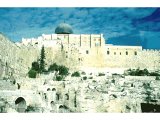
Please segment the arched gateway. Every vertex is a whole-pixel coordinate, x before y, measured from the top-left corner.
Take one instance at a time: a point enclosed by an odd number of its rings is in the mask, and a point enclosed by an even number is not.
[[[24,113],[26,109],[26,102],[24,98],[22,97],[18,97],[15,102],[15,104],[17,112]]]

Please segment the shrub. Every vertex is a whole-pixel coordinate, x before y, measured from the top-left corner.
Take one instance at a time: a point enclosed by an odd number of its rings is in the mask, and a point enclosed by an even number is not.
[[[65,76],[69,74],[69,68],[66,67],[62,65],[63,66],[60,66],[58,67],[59,75]]]
[[[31,69],[39,72],[40,71],[39,64],[38,62],[32,62],[32,68]]]
[[[147,69],[141,70],[138,68],[139,69],[134,70],[136,69],[130,69],[126,72],[128,72],[128,75],[135,76],[148,76],[153,74],[149,73],[149,71]]]
[[[151,89],[150,84],[148,83],[143,83],[143,84],[144,89],[148,90],[146,89]]]
[[[96,80],[91,81],[94,82],[96,82]]]
[[[30,105],[28,106],[27,107],[26,112],[30,112],[30,111],[34,112],[35,110],[36,109],[32,106]]]
[[[131,108],[127,105],[126,104],[126,109],[130,110]]]
[[[92,75],[90,78],[89,76],[89,79],[93,79]]]
[[[160,76],[160,74],[159,74],[155,72],[152,72],[151,71],[150,76]]]
[[[80,73],[77,71],[71,74],[73,75],[70,76],[75,77],[80,77]]]
[[[105,74],[103,73],[99,73],[98,76],[105,76]]]
[[[30,79],[31,78],[36,78],[37,74],[37,71],[31,69],[28,73]]]
[[[83,80],[87,80],[87,77],[85,76],[84,75]]]
[[[115,82],[114,78],[113,80],[111,80],[112,83],[116,83]]]
[[[53,64],[49,66],[48,71],[58,71],[59,66],[55,63],[53,63]]]
[[[7,80],[8,78],[7,77],[3,77],[3,80]]]
[[[111,75],[118,75],[120,74],[114,73]]]
[[[62,81],[63,77],[64,76],[56,76],[56,81]]]
[[[27,73],[29,73],[29,77],[34,78],[35,78],[37,73],[39,73],[46,72],[45,67],[45,53],[44,46],[42,46],[40,57],[41,58],[37,61],[32,62],[32,66],[30,71]]]
[[[80,74],[85,75],[86,75],[86,73],[84,71]]]
[[[143,72],[143,74],[148,76],[149,75],[149,71],[146,69],[144,69]]]

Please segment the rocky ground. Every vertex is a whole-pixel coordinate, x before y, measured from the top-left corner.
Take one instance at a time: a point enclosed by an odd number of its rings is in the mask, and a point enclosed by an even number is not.
[[[25,112],[116,112],[120,113],[137,112],[142,112],[142,108],[141,103],[149,103],[154,105],[159,104],[160,100],[160,80],[156,80],[156,76],[125,76],[121,74],[115,74],[107,72],[107,73],[103,72],[99,73],[91,72],[81,72],[80,77],[72,77],[69,74],[64,80],[60,81],[55,81],[55,73],[51,73],[47,75],[41,75],[36,79],[25,77],[13,79],[0,79],[0,91],[1,103],[0,101],[1,112],[14,112],[18,111],[21,107],[25,109]],[[21,101],[16,104],[14,96],[18,96],[15,98],[23,97],[25,102],[21,104]]]

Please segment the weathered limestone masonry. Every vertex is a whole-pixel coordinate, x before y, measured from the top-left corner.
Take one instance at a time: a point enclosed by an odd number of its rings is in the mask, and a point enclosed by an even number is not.
[[[75,34],[55,34],[47,35],[43,34],[43,35],[37,38],[38,39],[31,38],[33,39],[22,39],[22,43],[15,43],[21,46],[22,45],[26,45],[30,44],[36,47],[39,49],[44,45],[46,53],[46,61],[48,64],[48,65],[54,62],[58,63],[59,64],[63,64],[72,69],[78,69],[83,66],[96,67],[104,67],[104,60],[105,62],[104,53],[104,49],[105,41],[102,34],[98,35],[92,34],[88,35],[84,34],[79,35]]]
[[[98,35],[90,35],[62,34],[53,34],[51,35],[43,35],[43,39],[41,41],[37,42],[38,40],[35,42],[38,44],[33,43],[33,39],[32,42],[28,42],[39,49],[44,45],[46,50],[46,57],[47,57],[46,61],[48,65],[52,63],[52,62],[56,62],[59,64],[63,64],[71,68],[74,68],[79,69],[83,67],[103,68],[107,67],[120,68],[136,68],[141,67],[139,68],[155,69],[160,67],[160,51],[158,50],[142,50],[142,46],[118,46],[106,44],[102,34]],[[55,36],[52,39],[51,39],[51,36]],[[26,42],[22,43],[20,44],[26,44]],[[50,38],[47,39],[48,36],[50,36]],[[28,38],[26,41],[30,41]]]
[[[2,66],[0,72],[0,76],[4,76],[4,74],[10,75],[14,72],[21,74],[26,74],[31,66],[31,63],[39,58],[41,48],[44,44],[45,50],[47,67],[54,62],[65,65],[71,69],[80,69],[88,67],[93,68],[104,68],[108,67],[117,68],[139,68],[156,69],[160,67],[160,51],[156,50],[142,50],[142,46],[117,46],[113,45],[105,44],[105,39],[103,38],[103,34],[51,34],[47,35],[43,34],[37,38],[27,39],[22,38],[22,42],[17,43],[13,43],[9,40],[3,35],[1,33],[0,38],[0,50],[1,48],[0,57],[0,65]]]
[[[119,46],[115,45],[105,44],[105,40],[103,36],[103,34],[72,34],[74,33],[69,31],[73,31],[69,25],[64,23],[61,27],[61,23],[56,29],[60,29],[60,31],[55,34],[43,34],[37,38],[35,38],[27,39],[23,38],[21,43],[15,43],[21,46],[26,46],[31,45],[35,47],[36,49],[40,49],[44,44],[44,46],[46,50],[46,61],[48,65],[49,65],[54,62],[65,65],[70,68],[73,69],[81,69],[85,67],[96,68],[107,68],[105,67],[114,68],[139,68],[156,69],[160,67],[160,51],[158,50],[144,50],[143,51],[142,46]]]
[[[28,109],[32,112],[124,112],[122,113],[131,112],[142,112],[141,103],[146,103],[146,99],[147,95],[146,94],[147,90],[144,86],[144,84],[150,84],[151,90],[150,88],[151,95],[149,96],[159,104],[160,102],[160,90],[159,85],[160,87],[160,81],[156,80],[156,76],[136,76],[138,77],[132,76],[126,76],[125,78],[118,75],[111,75],[105,73],[104,76],[99,76],[98,73],[91,73],[89,72],[85,74],[81,74],[81,77],[71,77],[71,75],[67,76],[64,81],[54,81],[55,73],[51,73],[47,75],[40,75],[37,79],[20,77],[16,79],[16,84],[13,84],[10,79],[6,81],[7,80],[0,80],[0,112],[23,112]],[[34,108],[34,110],[27,108],[30,106]],[[86,75],[87,79],[83,80]],[[18,89],[18,83],[20,87]]]
[[[142,46],[120,46],[110,45],[106,45],[106,60],[107,66],[121,68],[136,68],[140,67],[142,69],[146,68],[149,69],[156,69],[160,67],[160,51],[158,50],[149,50],[143,49],[142,51]]]
[[[146,99],[148,96],[152,99],[154,104],[160,104],[160,81],[154,76],[124,76],[123,75],[125,68],[136,68],[140,67],[140,69],[146,68],[155,70],[160,68],[160,51],[156,50],[142,50],[142,46],[117,46],[106,44],[102,34],[71,34],[73,33],[72,29],[65,24],[62,24],[56,28],[56,34],[51,34],[47,35],[43,34],[37,38],[27,39],[23,38],[21,42],[14,43],[12,42],[2,34],[0,34],[0,112],[142,112],[141,103],[146,103]],[[64,81],[56,81],[55,77],[56,72],[50,73],[47,75],[43,74],[39,75],[34,79],[28,78],[27,73],[31,66],[32,62],[37,61],[40,57],[41,48],[44,44],[45,49],[46,61],[46,67],[55,62],[58,64],[64,65],[70,68],[70,72],[80,69],[84,71],[80,71],[81,75],[80,77],[72,77],[71,74],[65,77]],[[148,90],[145,85],[150,85]],[[114,72],[120,75],[113,75]]]
[[[17,46],[17,45],[13,43],[7,38],[2,34],[0,34],[0,78],[6,77],[10,77],[14,74],[17,74],[21,76],[25,76],[28,71],[28,67],[30,67],[32,62],[36,60],[38,55],[39,55],[39,51],[32,46],[26,46],[20,45],[22,46]]]

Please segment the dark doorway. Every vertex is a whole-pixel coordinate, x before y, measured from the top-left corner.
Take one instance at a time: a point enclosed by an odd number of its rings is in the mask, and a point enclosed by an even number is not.
[[[160,113],[160,105],[147,103],[141,103],[141,107],[142,113],[147,112],[156,113]]]
[[[26,102],[24,98],[22,97],[18,97],[20,98],[17,98],[15,102],[16,108],[17,111],[21,113],[24,113],[26,108]]]

